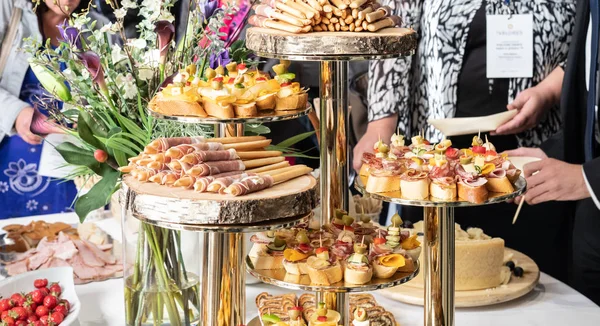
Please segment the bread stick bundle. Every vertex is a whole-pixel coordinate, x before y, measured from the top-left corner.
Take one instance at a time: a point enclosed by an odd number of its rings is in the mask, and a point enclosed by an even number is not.
[[[185,155],[189,154],[196,151],[209,151],[224,150],[224,145],[220,143],[214,142],[205,142],[207,143],[195,144],[184,144],[172,147],[166,150],[165,156],[170,157],[172,159],[181,159]]]
[[[223,191],[224,193],[236,196],[240,196],[259,191],[270,187],[275,184],[281,183],[299,177],[308,173],[313,172],[311,168],[304,166],[294,166],[280,173],[274,174],[273,175],[265,174],[247,177],[233,183]]]
[[[239,175],[245,172],[243,171],[230,171],[232,172],[228,172],[219,174],[212,176],[197,177],[195,180],[194,186],[194,190],[198,192],[206,192],[208,189],[208,187],[215,179],[230,176]]]
[[[160,138],[156,139],[146,146],[143,153],[149,154],[153,154],[160,153],[164,152],[171,147],[183,144],[190,144],[203,143],[205,142],[205,138],[201,136],[195,137],[182,137],[164,138]]]

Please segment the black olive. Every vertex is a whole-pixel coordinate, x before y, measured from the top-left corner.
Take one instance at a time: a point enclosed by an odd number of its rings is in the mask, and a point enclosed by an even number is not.
[[[515,267],[514,272],[513,272],[516,277],[522,277],[524,273],[524,270],[520,267]]]
[[[505,263],[505,266],[510,267],[508,268],[512,271],[510,272],[513,272],[515,268],[515,265],[513,261],[509,261]]]
[[[422,232],[418,232],[417,235],[420,236],[424,236],[424,233]]]
[[[404,221],[403,226],[405,228],[412,229],[414,227],[412,222],[410,221]]]

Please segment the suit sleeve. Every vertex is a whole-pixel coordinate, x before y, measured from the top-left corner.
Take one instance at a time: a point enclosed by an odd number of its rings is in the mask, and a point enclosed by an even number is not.
[[[589,192],[597,208],[600,210],[600,157],[593,160],[584,164],[583,169],[584,178]]]
[[[369,122],[381,119],[396,114],[408,114],[409,109],[408,105],[412,75],[412,55],[398,59],[384,60],[375,60],[370,63],[368,77],[369,75],[368,98],[369,107],[368,110],[368,120]],[[392,0],[385,0],[381,3],[393,9],[394,13],[402,18],[402,27],[411,27],[418,32],[421,8],[421,0],[413,0],[400,2]]]

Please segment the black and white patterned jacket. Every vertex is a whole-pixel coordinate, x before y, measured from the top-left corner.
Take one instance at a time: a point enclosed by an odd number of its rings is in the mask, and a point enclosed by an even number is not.
[[[370,64],[369,75],[369,121],[377,120],[398,113],[400,131],[410,136],[424,129],[426,137],[434,141],[439,141],[442,134],[428,124],[426,119],[454,117],[457,101],[457,87],[470,25],[483,0],[383,0],[383,4],[391,7],[395,13],[403,18],[404,25],[414,28],[419,35],[419,43],[415,56],[398,59],[374,61]],[[534,69],[533,78],[511,78],[509,82],[509,91],[507,103],[511,102],[519,92],[539,83],[558,66],[565,64],[575,17],[575,0],[512,0],[509,5],[513,14],[533,13],[534,61]],[[559,108],[555,106],[536,128],[517,135],[520,146],[538,146],[546,139],[560,129],[561,123]],[[509,14],[508,8],[501,0],[488,0],[485,11],[489,14]],[[489,87],[493,87],[492,79]]]

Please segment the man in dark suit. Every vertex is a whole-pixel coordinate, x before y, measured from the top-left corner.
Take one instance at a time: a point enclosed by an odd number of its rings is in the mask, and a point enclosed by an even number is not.
[[[520,149],[512,151],[511,155],[538,156],[543,160],[525,165],[524,170],[528,185],[528,190],[524,199],[530,204],[536,204],[548,201],[573,201],[574,222],[573,237],[573,287],[600,305],[600,160],[598,112],[598,98],[600,82],[598,80],[599,25],[600,15],[599,0],[578,1],[578,11],[561,93],[561,105],[563,110],[564,136],[564,161],[549,158],[539,149]],[[557,257],[557,263],[565,263],[561,257]]]

